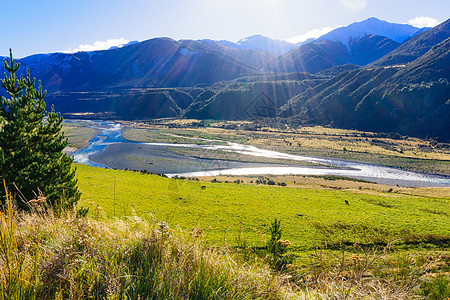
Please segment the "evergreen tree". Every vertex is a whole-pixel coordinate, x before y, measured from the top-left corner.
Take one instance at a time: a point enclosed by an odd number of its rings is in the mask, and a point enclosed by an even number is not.
[[[77,202],[80,197],[71,158],[62,152],[68,143],[62,131],[62,116],[54,111],[54,106],[51,112],[46,112],[44,98],[46,94],[42,89],[40,81],[37,90],[35,86],[35,78],[31,79],[29,69],[25,79],[22,74],[19,79],[16,74],[21,64],[15,62],[10,51],[10,64],[4,59],[4,65],[7,72],[1,81],[1,85],[6,91],[10,98],[1,97],[0,118],[0,176],[4,181],[8,189],[16,198],[18,207],[25,210],[29,208],[26,202],[35,198],[42,193],[46,198],[46,205],[59,209],[62,205],[68,207]],[[1,187],[0,194],[3,203],[5,191]]]

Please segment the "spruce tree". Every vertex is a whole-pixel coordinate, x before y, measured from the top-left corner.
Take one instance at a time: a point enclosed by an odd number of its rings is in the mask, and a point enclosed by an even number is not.
[[[36,90],[35,78],[32,79],[28,69],[26,78],[22,75],[18,78],[16,74],[21,64],[15,62],[10,50],[10,62],[4,61],[4,66],[7,72],[1,81],[1,85],[9,95],[9,99],[1,96],[0,121],[0,177],[5,183],[9,192],[16,198],[18,208],[25,210],[29,209],[27,202],[42,194],[46,199],[46,207],[50,206],[59,210],[62,206],[69,207],[78,201],[80,197],[75,176],[75,170],[72,166],[73,159],[61,152],[69,144],[62,131],[62,117],[59,113],[55,113],[53,105],[51,112],[45,112],[46,105],[44,99],[46,92],[42,92],[41,81]],[[3,205],[5,193],[4,188],[0,188],[0,194]]]

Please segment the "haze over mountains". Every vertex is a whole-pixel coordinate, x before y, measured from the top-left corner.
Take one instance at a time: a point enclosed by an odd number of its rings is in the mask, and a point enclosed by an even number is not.
[[[278,118],[294,124],[316,124],[388,132],[449,140],[450,117],[449,52],[450,25],[449,20],[429,30],[401,24],[395,24],[371,18],[335,30],[309,43],[296,45],[259,36],[254,36],[235,43],[209,40],[173,40],[169,38],[157,38],[119,48],[104,51],[34,55],[20,60],[33,76],[42,80],[43,87],[49,91],[47,102],[63,113],[90,113],[94,117],[141,119],[161,117],[180,117],[232,120]],[[261,114],[261,106],[267,110]]]

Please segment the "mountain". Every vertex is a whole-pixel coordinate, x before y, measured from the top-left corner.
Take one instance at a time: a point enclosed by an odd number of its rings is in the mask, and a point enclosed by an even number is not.
[[[401,43],[417,34],[421,33],[421,29],[411,25],[391,23],[372,17],[360,22],[356,22],[344,27],[337,28],[326,34],[318,38],[317,41],[328,40],[338,42],[340,42],[349,48],[352,40],[363,37],[368,34],[372,34],[386,37],[398,43]]]
[[[435,137],[444,141],[450,141],[450,104],[449,100],[450,90],[449,80],[450,76],[450,36],[448,38],[434,46],[427,52],[415,60],[403,66],[389,67],[374,67],[345,71],[332,78],[317,85],[289,100],[287,104],[280,108],[280,116],[289,118],[299,123],[329,125],[341,128],[351,128],[379,132],[396,132],[406,135],[425,137]],[[416,37],[426,44],[432,44],[436,35],[429,35],[427,31]],[[438,27],[442,31],[446,30],[442,27]]]
[[[367,65],[381,58],[399,47],[401,43],[423,32],[426,28],[417,28],[411,25],[391,23],[374,18],[370,18],[363,21],[353,23],[345,27],[338,28],[320,37],[313,42],[301,45],[295,49],[275,59],[266,66],[264,70],[279,72],[307,72],[316,73],[326,69],[337,65],[346,64]]]
[[[372,34],[367,34],[362,37],[358,38],[354,38],[349,41],[349,46],[351,55],[350,59],[350,63],[363,66],[372,62],[380,58],[389,53],[395,49],[400,46],[400,44],[386,37],[381,36]]]
[[[292,126],[312,124],[342,128],[350,128],[378,132],[394,132],[406,135],[422,137],[432,137],[442,141],[450,141],[450,104],[449,100],[450,90],[450,37],[436,44],[435,36],[445,33],[445,26],[437,26],[433,35],[427,30],[416,37],[425,44],[433,45],[428,51],[413,61],[402,66],[357,68],[353,65],[339,65],[320,72],[315,75],[291,77],[291,81],[273,80],[272,84],[259,82],[240,82],[238,78],[218,90],[205,93],[203,98],[197,98],[185,111],[184,116],[192,118],[240,119],[272,119],[272,112],[277,112],[277,116],[288,121]],[[376,44],[397,46],[396,42],[378,36],[366,35],[364,39]],[[304,54],[304,60],[308,55],[320,53],[313,51],[318,42],[314,42]],[[390,50],[380,45],[379,49]],[[326,45],[334,45],[328,40]],[[357,42],[350,45],[356,48]],[[347,48],[340,43],[340,48]]]
[[[291,51],[284,55],[277,58],[267,65],[264,70],[276,72],[303,72],[316,73],[322,70],[338,65],[349,63],[350,59],[350,54],[347,48],[341,42],[334,42],[327,40],[315,41],[301,46]]]
[[[240,63],[245,64],[252,68],[259,70],[271,60],[277,57],[273,54],[268,52],[250,49],[242,49],[234,47],[227,46],[219,42],[212,40],[182,40],[178,41],[185,47],[189,47],[195,49],[199,51],[209,52],[213,52],[225,56],[229,56],[239,61]]]
[[[66,115],[100,118],[115,118],[131,120],[168,117],[182,118],[238,120],[257,119],[272,122],[284,120],[293,126],[314,124],[379,132],[396,132],[406,135],[437,138],[444,141],[450,141],[450,83],[450,49],[449,20],[406,40],[402,45],[387,37],[368,33],[348,39],[346,45],[339,41],[321,40],[302,45],[278,57],[266,51],[243,49],[223,41],[201,40],[184,40],[176,41],[169,38],[158,38],[111,50],[67,54],[61,53],[33,55],[20,60],[25,68],[30,68],[32,76],[42,80],[43,87],[49,91],[46,100],[49,108],[54,103],[56,110]]]
[[[70,92],[96,90],[112,88],[138,88],[161,87],[192,86],[200,84],[211,84],[219,81],[230,80],[239,76],[255,73],[263,65],[274,56],[258,51],[233,49],[219,44],[198,41],[177,41],[167,38],[157,38],[116,49],[90,52],[81,52],[70,54],[58,53],[42,55],[35,55],[19,60],[24,66],[23,73],[27,67],[34,76],[41,79],[45,88],[50,92]]]
[[[256,35],[239,40],[237,43],[239,49],[247,49],[263,51],[269,52],[274,54],[278,56],[284,54],[297,47],[297,45],[295,44],[280,40],[273,39],[259,35]]]
[[[378,60],[373,63],[374,66],[381,66],[398,65],[408,63],[418,58],[424,54],[428,51],[434,46],[438,44],[446,39],[450,36],[450,18],[448,20],[440,24],[435,27],[415,36],[404,43],[399,47],[384,57]]]
[[[342,43],[338,41],[323,40],[319,41],[315,41],[301,46],[291,51],[286,54],[275,59],[266,66],[264,70],[279,72],[303,72],[316,73],[329,68],[340,65],[348,64],[365,65],[374,61],[382,57],[393,50],[397,48],[400,44],[385,37],[371,34],[366,34],[359,38],[353,38],[349,40],[349,49]]]

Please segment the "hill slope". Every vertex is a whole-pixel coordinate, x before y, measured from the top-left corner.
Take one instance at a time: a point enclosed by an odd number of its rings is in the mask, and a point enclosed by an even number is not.
[[[367,34],[362,37],[352,39],[349,46],[351,55],[350,59],[350,63],[363,66],[372,62],[382,57],[397,48],[400,44],[388,38],[379,35]]]
[[[315,73],[334,66],[349,63],[350,59],[350,54],[346,47],[341,42],[334,42],[327,40],[322,40],[324,41],[313,42],[303,45],[274,60],[265,67],[265,70],[277,72],[304,72]]]
[[[428,137],[438,137],[443,140],[450,140],[450,105],[448,97],[450,93],[449,75],[450,51],[450,40],[448,39],[434,47],[424,55],[404,67],[367,69],[344,72],[330,80],[308,90],[292,99],[282,109],[281,116],[290,117],[302,122],[349,128],[381,132],[398,132],[405,135]]]
[[[448,20],[408,40],[396,49],[387,55],[373,63],[374,66],[385,66],[409,63],[423,55],[434,46],[440,43],[449,37],[450,37],[450,18]]]
[[[266,66],[264,70],[279,72],[303,72],[316,73],[335,66],[347,64],[365,65],[374,61],[382,57],[398,47],[400,44],[388,38],[382,36],[370,34],[366,34],[360,37],[350,39],[348,49],[343,43],[339,41],[321,40],[302,45],[286,54],[275,59]]]

